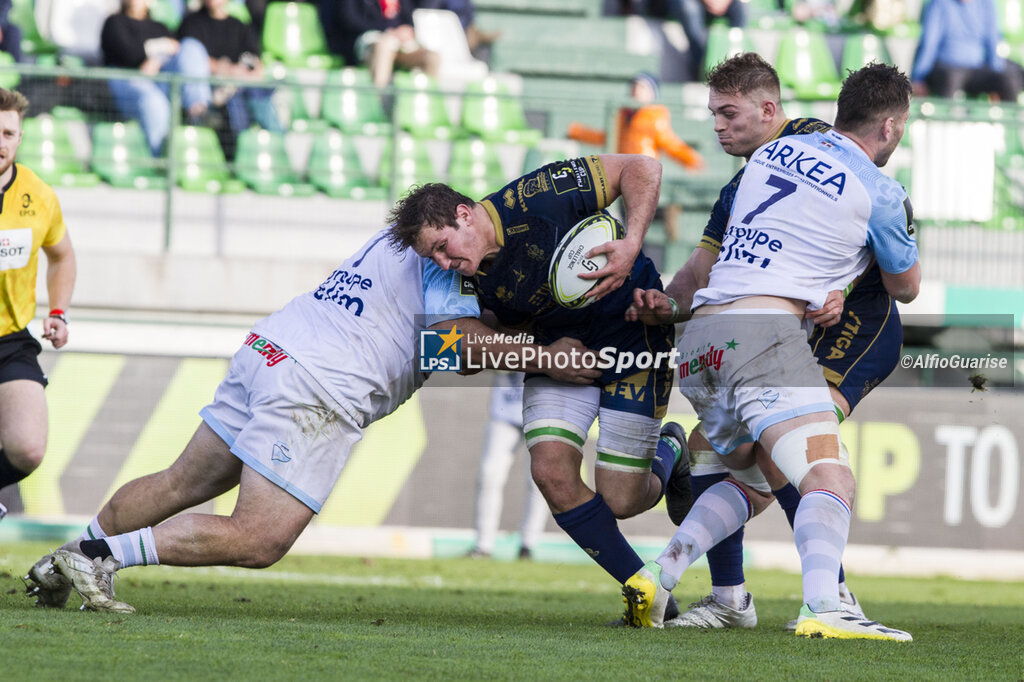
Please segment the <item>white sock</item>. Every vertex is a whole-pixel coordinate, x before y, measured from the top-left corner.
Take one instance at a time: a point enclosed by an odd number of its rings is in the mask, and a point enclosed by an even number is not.
[[[155,545],[155,540],[152,527],[146,527],[141,529],[120,535],[106,537],[106,541],[114,558],[120,562],[122,568],[139,565],[157,565],[159,561]]]
[[[747,592],[745,588],[745,582],[739,585],[727,586],[712,586],[712,594],[716,601],[721,604],[737,610],[743,610],[746,605],[746,600]]]
[[[803,496],[797,509],[794,521],[794,536],[801,560],[804,602],[816,613],[839,610],[838,574],[850,527],[850,509],[842,499],[827,490],[813,490]]]
[[[739,486],[728,481],[722,481],[711,486],[698,498],[666,548],[656,561],[662,566],[661,583],[665,589],[672,590],[685,570],[699,557],[743,526],[752,514],[749,499]]]
[[[82,533],[76,540],[76,543],[85,540],[90,540],[106,538],[107,534],[100,525],[97,516],[92,519],[85,530]]]

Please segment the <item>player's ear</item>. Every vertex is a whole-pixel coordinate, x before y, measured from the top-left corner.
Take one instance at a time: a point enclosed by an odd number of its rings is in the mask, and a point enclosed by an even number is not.
[[[882,128],[883,140],[887,142],[891,139],[895,132],[895,117],[890,116],[884,119]]]
[[[777,110],[777,106],[775,102],[769,99],[767,99],[762,101],[761,106],[762,115],[765,120],[770,120],[774,118]]]

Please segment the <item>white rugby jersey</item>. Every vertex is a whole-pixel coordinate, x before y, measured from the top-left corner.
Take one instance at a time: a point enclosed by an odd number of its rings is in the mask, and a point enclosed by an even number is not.
[[[479,317],[480,311],[473,291],[456,272],[442,270],[429,260],[420,257],[410,248],[398,253],[388,244],[386,231],[380,231],[315,290],[299,295],[278,311],[254,324],[253,331],[278,345],[316,379],[362,427],[396,410],[425,380],[418,368],[419,331],[433,324],[461,317]]]
[[[830,290],[845,289],[876,257],[882,270],[896,275],[910,269],[919,257],[913,236],[912,211],[905,189],[897,182],[883,174],[855,142],[834,131],[777,138],[755,151],[744,170],[718,257],[712,268],[708,286],[695,293],[692,306],[727,303],[748,296],[767,295],[806,300],[812,309],[821,308]]]

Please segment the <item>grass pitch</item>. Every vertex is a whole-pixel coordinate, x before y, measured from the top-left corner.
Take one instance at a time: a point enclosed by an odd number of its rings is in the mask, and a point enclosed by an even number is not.
[[[800,603],[800,576],[778,572],[748,571],[747,582],[755,597],[759,626],[746,631],[636,630],[604,626],[622,611],[617,586],[596,566],[468,560],[394,560],[293,556],[266,570],[150,567],[122,570],[116,583],[117,595],[139,610],[132,616],[80,612],[75,594],[64,611],[36,609],[25,595],[19,578],[48,547],[37,543],[13,543],[0,546],[0,679],[7,681],[112,679],[181,680],[449,679],[876,680],[1024,680],[1024,584],[1014,583],[850,577],[869,616],[914,634],[913,643],[803,639],[783,630],[784,623],[797,615]],[[689,571],[674,592],[681,603],[697,599],[709,590],[706,570]]]

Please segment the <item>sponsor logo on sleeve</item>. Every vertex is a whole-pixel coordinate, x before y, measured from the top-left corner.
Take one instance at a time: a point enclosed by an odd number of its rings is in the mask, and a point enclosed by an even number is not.
[[[289,358],[289,354],[269,340],[251,331],[243,343],[266,358],[266,366],[272,367]]]

